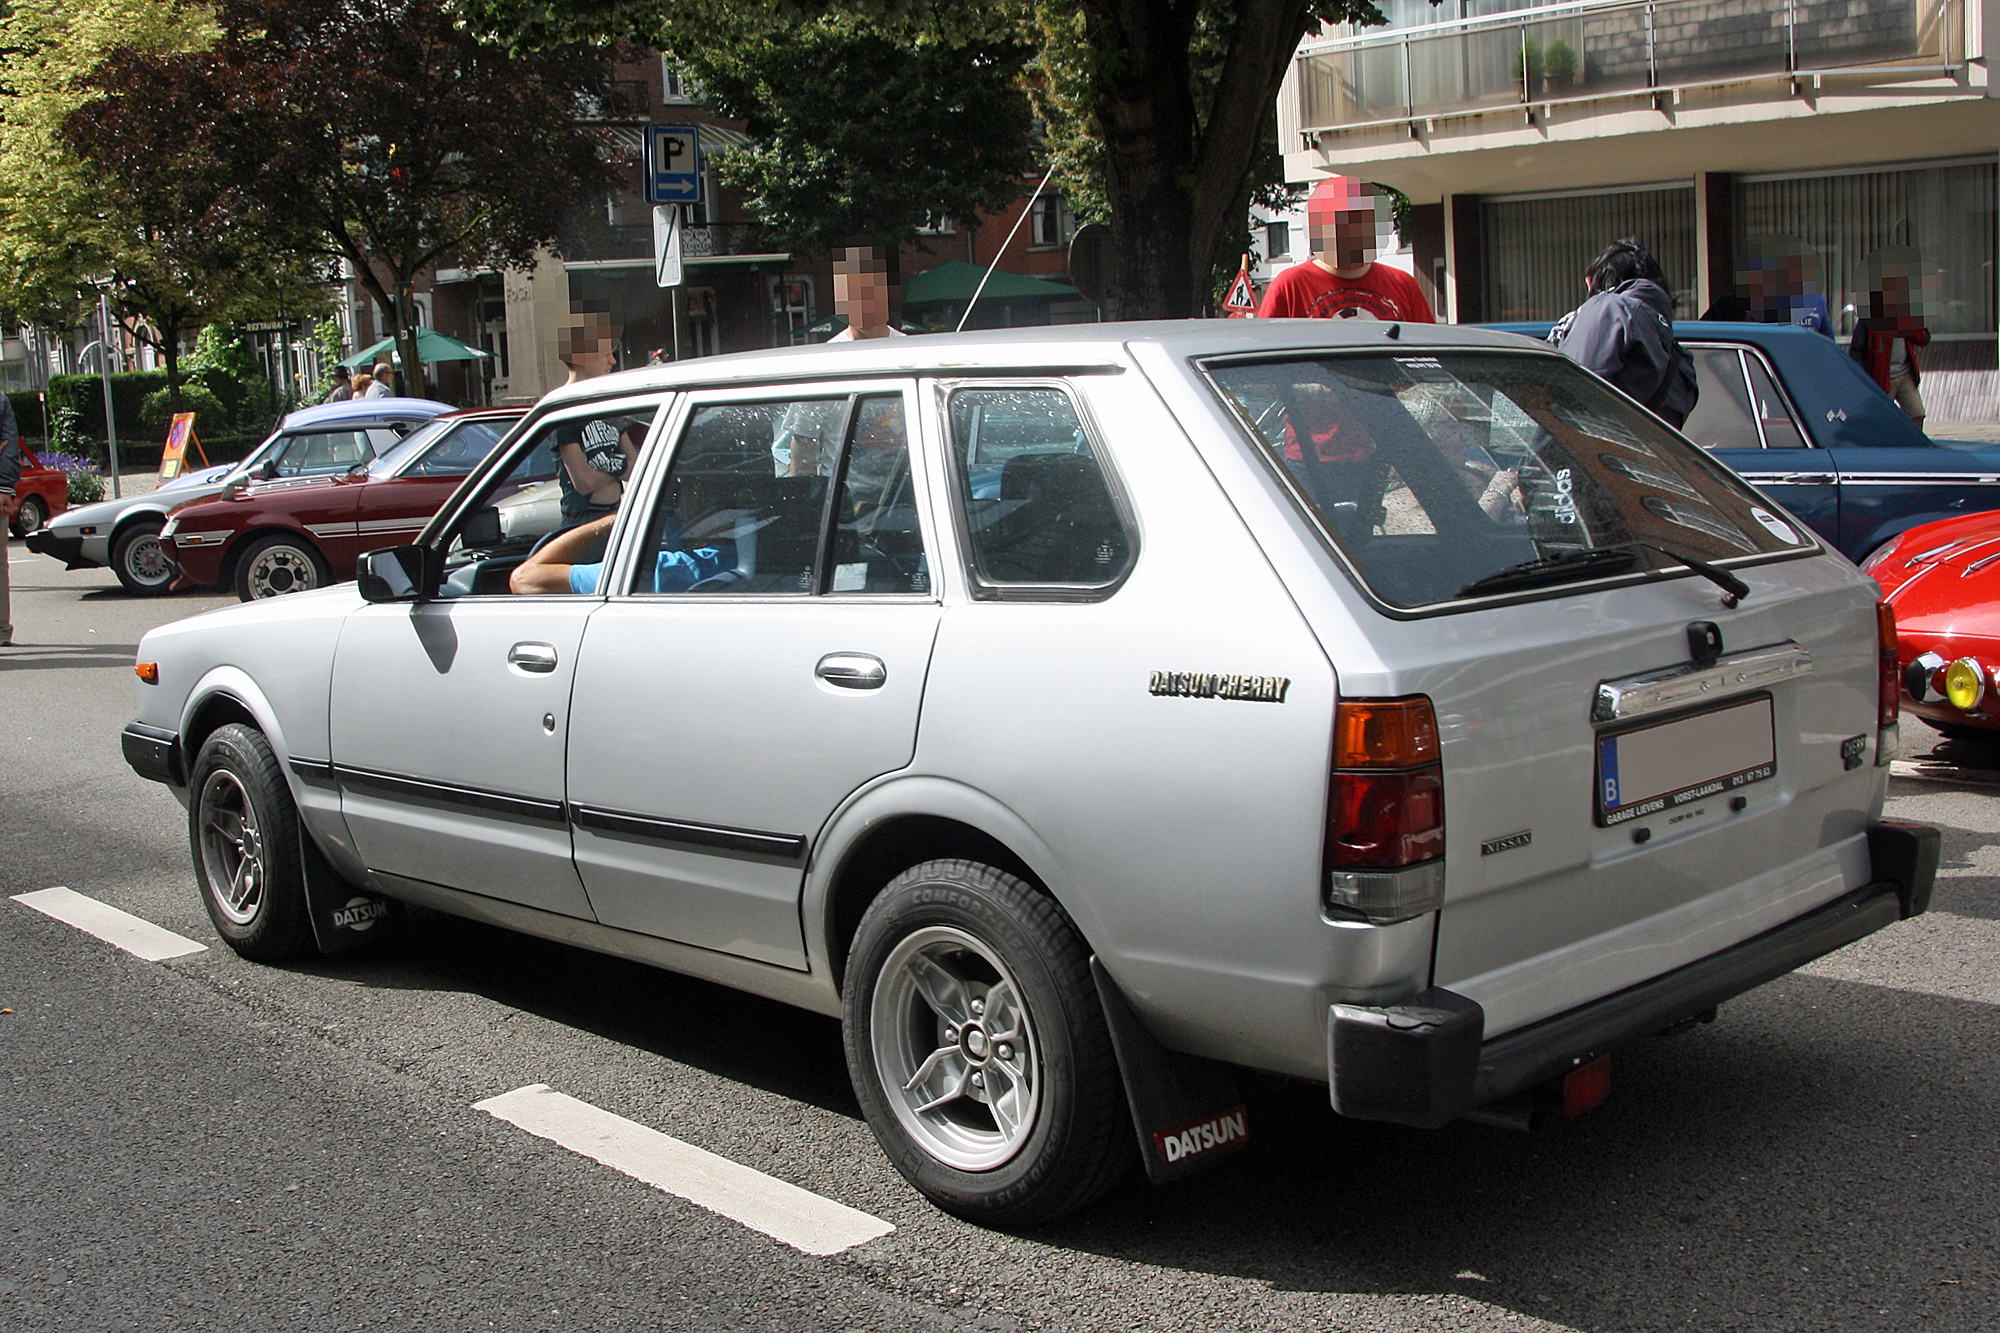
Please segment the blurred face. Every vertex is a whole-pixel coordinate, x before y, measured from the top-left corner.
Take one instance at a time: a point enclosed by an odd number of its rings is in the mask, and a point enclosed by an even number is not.
[[[836,313],[846,316],[850,327],[871,328],[889,324],[900,291],[888,273],[886,259],[877,251],[852,247],[836,263],[833,284]]]
[[[1334,190],[1315,195],[1308,206],[1308,230],[1312,252],[1329,266],[1335,268],[1351,268],[1373,262],[1378,252],[1378,232],[1376,198],[1372,187],[1362,182],[1340,181]]]
[[[570,323],[558,331],[558,358],[582,376],[607,372],[615,360],[621,332],[612,322],[608,313],[600,310],[583,309],[573,306]]]

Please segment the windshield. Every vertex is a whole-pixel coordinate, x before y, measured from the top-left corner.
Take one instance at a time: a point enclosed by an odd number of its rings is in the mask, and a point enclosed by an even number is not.
[[[369,463],[366,470],[369,475],[378,477],[394,474],[404,462],[447,431],[455,423],[440,419],[434,419],[418,428],[386,452],[378,456]]]
[[[1812,538],[1708,457],[1565,359],[1533,353],[1414,352],[1319,356],[1208,366],[1208,373],[1377,597],[1397,607],[1416,608],[1641,570],[1685,571],[1688,558],[1704,562],[1811,548]]]

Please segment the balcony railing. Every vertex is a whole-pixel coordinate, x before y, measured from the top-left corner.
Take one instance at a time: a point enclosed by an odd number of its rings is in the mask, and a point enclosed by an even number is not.
[[[1542,104],[1723,84],[1774,76],[1804,77],[1865,71],[1921,77],[1964,65],[1964,0],[1627,0],[1623,3],[1570,4],[1361,36],[1313,47],[1299,56],[1300,127],[1305,133]]]

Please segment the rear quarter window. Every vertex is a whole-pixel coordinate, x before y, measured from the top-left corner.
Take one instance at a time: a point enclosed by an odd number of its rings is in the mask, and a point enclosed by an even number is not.
[[[1416,352],[1332,354],[1205,365],[1214,386],[1371,592],[1393,608],[1422,609],[1646,570],[1682,571],[1678,554],[1713,563],[1815,548],[1804,530],[1650,415],[1617,396],[1568,361],[1542,353]]]

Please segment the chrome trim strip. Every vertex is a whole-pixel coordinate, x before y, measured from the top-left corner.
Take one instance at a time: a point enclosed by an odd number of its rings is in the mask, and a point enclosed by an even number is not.
[[[808,845],[805,837],[679,821],[594,807],[577,805],[571,807],[571,818],[579,828],[629,835],[680,846],[768,855],[796,861],[803,859]]]
[[[1592,709],[1592,722],[1619,721],[1765,689],[1777,683],[1809,674],[1813,667],[1808,651],[1788,640],[1782,644],[1725,657],[1706,668],[1690,665],[1599,683]]]
[[[1990,474],[1918,472],[1914,473],[1868,472],[1843,472],[1839,475],[1842,484],[1885,484],[1929,486],[2000,485],[2000,475]]]
[[[565,823],[567,811],[564,802],[489,791],[460,785],[334,764],[335,778],[344,786],[366,787],[390,794],[412,796],[551,823]]]

